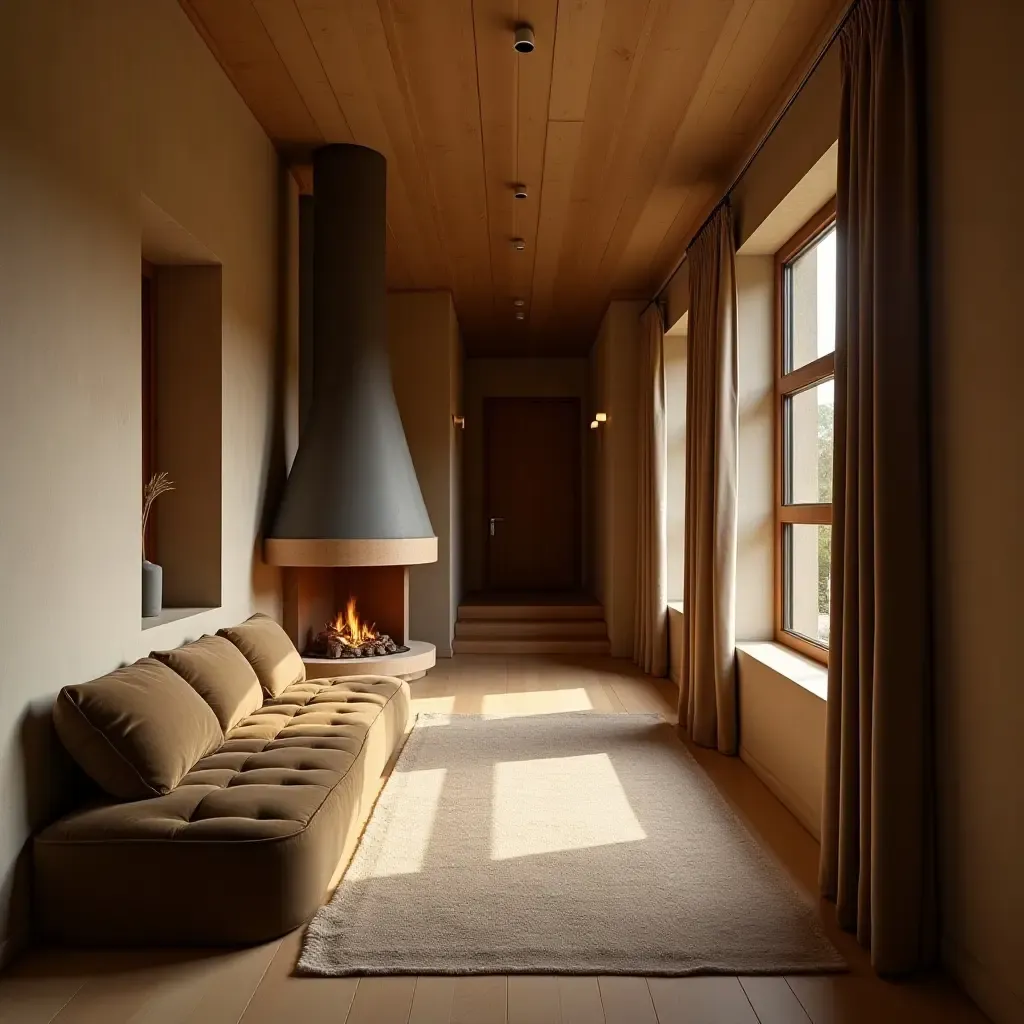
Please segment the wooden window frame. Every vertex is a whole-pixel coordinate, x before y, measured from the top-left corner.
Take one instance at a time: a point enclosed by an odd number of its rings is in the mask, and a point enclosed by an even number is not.
[[[833,503],[784,504],[784,420],[786,399],[834,377],[835,360],[833,351],[790,372],[785,372],[786,266],[823,237],[835,225],[836,207],[834,198],[820,209],[788,240],[775,256],[775,282],[774,491],[775,520],[774,525],[774,601],[775,641],[821,663],[828,665],[828,648],[784,627],[785,596],[784,533],[788,524],[832,525]]]

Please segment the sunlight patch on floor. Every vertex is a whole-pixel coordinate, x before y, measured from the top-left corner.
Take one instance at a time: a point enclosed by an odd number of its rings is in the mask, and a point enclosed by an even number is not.
[[[439,768],[402,773],[402,785],[410,797],[409,805],[415,808],[414,814],[405,824],[407,831],[403,832],[401,847],[386,851],[388,856],[380,858],[388,863],[386,869],[377,863],[363,865],[363,870],[358,870],[358,861],[353,862],[348,878],[357,880],[415,874],[422,871],[433,831],[437,810],[447,774],[447,769]]]
[[[414,692],[411,704],[412,714],[431,713],[444,713],[449,714],[455,711],[455,695],[450,696],[416,697]]]
[[[543,690],[487,695],[482,698],[482,712],[486,714],[507,715],[538,714],[593,710],[593,704],[585,688],[571,688],[573,689]]]
[[[644,840],[646,835],[633,812],[610,759],[606,753],[522,761],[500,762],[494,765],[491,835],[491,858],[497,860],[582,849]]]

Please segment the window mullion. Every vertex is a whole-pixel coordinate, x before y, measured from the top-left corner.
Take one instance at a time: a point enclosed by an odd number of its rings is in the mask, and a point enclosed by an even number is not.
[[[779,523],[785,523],[816,525],[832,525],[832,503],[817,503],[815,504],[788,504],[780,506],[778,513]]]
[[[779,391],[782,396],[787,396],[800,392],[834,377],[834,352],[830,352],[807,364],[782,376],[778,383]]]

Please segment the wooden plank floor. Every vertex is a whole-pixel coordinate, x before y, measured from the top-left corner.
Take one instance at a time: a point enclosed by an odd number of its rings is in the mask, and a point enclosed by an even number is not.
[[[292,976],[302,934],[241,951],[95,951],[40,949],[30,952],[0,978],[0,1020],[6,1024],[315,1024],[695,1024],[904,1024],[979,1024],[986,1019],[942,978],[910,985],[892,985],[874,978],[863,951],[833,925],[829,908],[822,907],[822,916],[831,937],[853,968],[848,975],[823,977],[714,978],[570,977],[404,977],[323,979]],[[656,712],[675,719],[675,688],[664,681],[652,680],[620,660],[588,658],[464,656],[442,662],[426,678],[413,683],[414,710],[459,713],[549,713],[561,711]],[[730,803],[812,900],[816,888],[817,844],[740,761],[694,748],[695,756]]]

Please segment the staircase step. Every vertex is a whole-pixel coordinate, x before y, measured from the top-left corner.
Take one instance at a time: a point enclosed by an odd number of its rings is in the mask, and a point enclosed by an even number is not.
[[[453,645],[454,654],[494,654],[498,655],[529,654],[607,655],[611,647],[607,639],[574,638],[520,639],[477,639],[455,638]]]
[[[574,604],[564,603],[538,604],[460,604],[458,619],[463,620],[501,620],[560,621],[603,620],[604,614],[602,606],[596,603],[580,603]]]
[[[607,631],[603,619],[559,620],[493,619],[460,619],[456,624],[455,637],[469,639],[511,639],[524,640],[554,638],[561,639],[576,638],[607,639]]]

